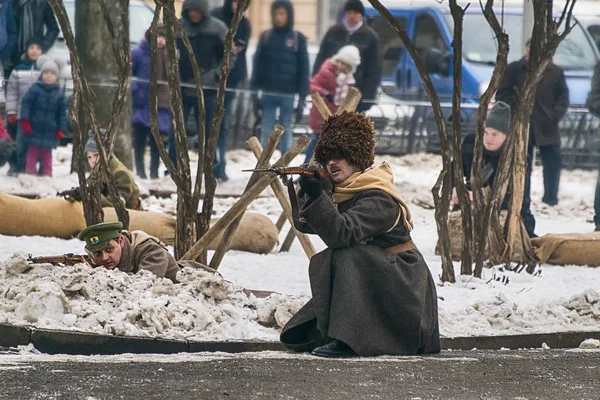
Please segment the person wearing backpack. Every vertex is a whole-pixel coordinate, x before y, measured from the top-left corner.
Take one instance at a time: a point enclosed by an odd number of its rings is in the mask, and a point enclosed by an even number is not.
[[[275,0],[271,7],[272,28],[262,33],[259,40],[253,62],[253,74],[251,84],[251,88],[256,91],[263,91],[259,101],[256,94],[254,98],[255,111],[262,119],[261,144],[265,146],[268,138],[272,132],[276,122],[277,109],[279,112],[279,122],[285,129],[280,145],[281,154],[285,153],[291,146],[293,141],[292,130],[292,120],[294,113],[298,122],[303,114],[305,99],[309,91],[309,61],[307,47],[307,40],[303,34],[294,30],[294,11],[292,3],[287,0]],[[294,111],[295,94],[299,94],[299,101]]]
[[[586,105],[592,115],[600,118],[600,62],[598,62],[595,68],[591,83],[591,90],[587,99]],[[594,215],[595,231],[600,231],[600,172],[599,174],[596,187],[594,205],[595,217]]]

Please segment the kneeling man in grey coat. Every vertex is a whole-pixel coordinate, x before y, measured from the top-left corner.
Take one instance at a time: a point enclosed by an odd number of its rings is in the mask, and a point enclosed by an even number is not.
[[[329,117],[323,124],[321,134],[314,153],[316,161],[326,168],[328,176],[300,177],[299,217],[295,222],[296,228],[306,233],[319,235],[328,247],[311,258],[309,270],[312,298],[283,328],[280,339],[285,347],[298,352],[312,351],[316,356],[331,357],[431,354],[440,352],[436,288],[428,267],[419,251],[411,240],[412,219],[408,207],[394,188],[392,169],[386,162],[374,166],[375,133],[372,122],[364,114],[346,112]]]

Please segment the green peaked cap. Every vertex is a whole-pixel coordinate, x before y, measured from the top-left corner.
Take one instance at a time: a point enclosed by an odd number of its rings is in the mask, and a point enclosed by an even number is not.
[[[86,247],[90,252],[100,251],[107,247],[110,241],[110,240],[118,238],[123,227],[122,222],[104,222],[99,224],[91,225],[79,233],[78,238],[86,243]]]

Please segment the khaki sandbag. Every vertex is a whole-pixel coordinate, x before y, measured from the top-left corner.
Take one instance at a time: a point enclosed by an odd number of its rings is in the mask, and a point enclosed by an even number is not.
[[[263,215],[255,213],[245,213],[229,247],[230,250],[237,250],[260,254],[269,253],[278,242],[278,231],[274,223],[267,217]],[[174,244],[176,225],[176,218],[167,214],[151,212],[129,210],[130,222],[129,230],[141,230],[152,236],[156,237],[164,243],[170,245]],[[104,208],[105,217],[104,220],[108,222],[118,221],[114,208]],[[209,250],[215,250],[222,236],[221,234],[209,244]],[[218,221],[218,217],[211,220],[211,225]]]
[[[75,236],[86,227],[82,204],[78,202],[71,202],[59,197],[36,199],[27,199],[0,192],[0,234],[14,236],[38,236],[64,238],[70,238]]]
[[[531,240],[534,250],[541,263],[564,265],[596,266],[600,265],[600,232],[592,233],[570,234],[548,234]]]
[[[261,214],[248,212],[245,213],[235,234],[230,244],[229,249],[243,251],[260,254],[270,253],[278,242],[278,230],[274,223],[267,217]],[[209,249],[215,250],[222,236],[222,234],[210,243]],[[212,225],[218,221],[218,217],[210,220]]]
[[[448,220],[448,227],[450,238],[450,243],[452,260],[457,261],[461,261],[461,256],[463,236],[462,219],[462,213],[459,211],[449,213]],[[513,252],[513,262],[520,262],[524,260],[523,254],[527,254],[523,247],[523,237],[522,233],[527,231],[520,221],[521,227],[517,234],[516,247]],[[504,224],[508,214],[508,211],[501,211],[500,218],[501,223]],[[435,250],[436,255],[441,255],[439,239],[438,240]],[[486,248],[486,259],[488,256],[488,252]]]
[[[130,218],[129,231],[139,230],[143,231],[149,235],[157,238],[164,243],[168,245],[174,244],[175,237],[176,221],[175,217],[167,214],[153,212],[143,211],[128,210]],[[103,208],[105,222],[116,222],[118,219],[114,208]]]

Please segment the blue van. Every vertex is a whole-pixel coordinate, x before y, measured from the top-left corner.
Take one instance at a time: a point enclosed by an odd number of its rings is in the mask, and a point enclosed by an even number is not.
[[[443,4],[432,6],[419,6],[423,1],[413,0],[407,1],[386,2],[387,9],[404,26],[426,63],[431,79],[442,102],[450,102],[453,89],[453,65],[452,56],[453,20],[448,6]],[[466,12],[464,20],[462,73],[463,77],[462,97],[464,103],[479,103],[479,98],[489,85],[497,54],[497,48],[493,33],[483,15],[479,5],[476,1]],[[379,34],[383,68],[382,79],[382,90],[395,98],[408,100],[422,98],[423,90],[422,82],[412,59],[397,34],[377,11],[366,3],[366,22]],[[590,90],[593,70],[600,56],[599,51],[588,32],[578,24],[559,46],[553,61],[564,69],[570,93],[570,106],[583,106]],[[509,63],[520,59],[523,55],[521,49],[523,8],[506,8],[502,17],[500,9],[496,10],[499,19],[503,18],[504,26],[512,45],[508,58]]]

